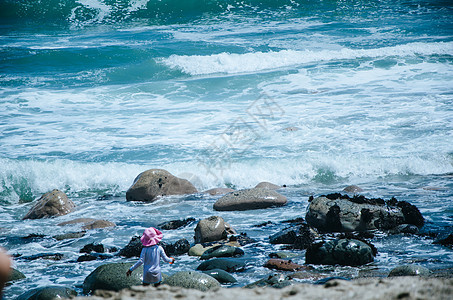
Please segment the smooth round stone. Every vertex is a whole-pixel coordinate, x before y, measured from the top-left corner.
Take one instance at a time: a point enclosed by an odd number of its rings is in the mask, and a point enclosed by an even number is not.
[[[305,262],[308,264],[325,265],[331,265],[358,266],[366,264],[374,261],[374,256],[371,247],[365,243],[361,241],[353,239],[341,239],[337,240],[333,240],[327,241],[321,244],[315,244],[307,249]]]
[[[11,268],[11,271],[7,280],[7,285],[11,284],[15,281],[23,279],[27,278],[26,277],[23,273],[13,268]]]
[[[213,270],[203,271],[203,273],[208,275],[212,277],[221,283],[234,283],[238,281],[232,276],[232,275],[225,271],[220,269],[211,269]]]
[[[36,219],[47,218],[65,215],[71,212],[75,209],[75,204],[69,199],[65,193],[59,190],[55,189],[50,192],[44,194],[41,197],[22,219]]]
[[[216,258],[204,262],[200,264],[197,268],[197,270],[204,271],[215,269],[221,269],[228,272],[241,272],[245,270],[245,264],[242,260],[231,258]]]
[[[430,274],[430,270],[424,267],[417,265],[403,265],[396,267],[390,271],[388,277],[405,276],[427,276]]]
[[[273,190],[256,188],[252,188],[233,192],[229,193],[217,200],[213,206],[214,210],[221,211],[238,211],[258,209],[262,209],[272,207],[282,206],[287,204],[287,198]]]
[[[227,245],[219,245],[204,251],[200,259],[205,260],[216,257],[235,257],[242,256],[244,255],[244,251],[242,249],[235,247]]]
[[[66,298],[72,298],[78,295],[76,291],[66,287],[56,286],[51,286],[47,287],[42,287],[31,290],[19,296],[16,300],[50,300]]]
[[[165,279],[164,283],[171,286],[175,286],[184,288],[195,289],[202,291],[206,291],[218,288],[220,287],[220,283],[212,277],[206,274],[200,272],[192,271],[182,271],[176,273],[169,277]]]
[[[91,273],[85,278],[83,285],[83,292],[86,294],[99,289],[116,291],[136,285],[142,284],[143,268],[139,268],[134,271],[131,276],[126,276],[126,273],[133,264],[134,263],[111,263],[109,264],[105,264],[98,267]]]

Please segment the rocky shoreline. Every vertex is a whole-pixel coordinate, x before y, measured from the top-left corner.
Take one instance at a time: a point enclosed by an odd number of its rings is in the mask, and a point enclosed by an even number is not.
[[[305,284],[296,284],[280,289],[267,287],[250,289],[240,288],[220,288],[204,292],[198,290],[162,285],[156,288],[152,287],[135,286],[118,292],[99,290],[95,292],[93,296],[74,298],[80,300],[90,300],[113,299],[117,300],[136,299],[188,299],[229,299],[266,300],[289,299],[391,299],[428,299],[433,300],[450,299],[453,294],[453,279],[449,278],[396,277],[391,278],[362,278],[349,281],[343,280],[332,280],[323,285]]]

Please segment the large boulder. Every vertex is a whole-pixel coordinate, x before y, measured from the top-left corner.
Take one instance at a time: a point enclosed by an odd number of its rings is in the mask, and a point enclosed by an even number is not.
[[[37,288],[30,290],[16,298],[16,300],[50,300],[66,298],[72,298],[78,294],[75,290],[66,287],[56,286],[49,286],[47,287],[43,287]]]
[[[220,288],[220,285],[218,281],[212,277],[206,274],[200,272],[192,271],[180,271],[165,279],[164,283],[169,285],[174,286],[191,289],[196,289],[202,291],[206,291],[214,289]]]
[[[59,190],[55,189],[41,196],[41,197],[36,203],[22,219],[34,219],[49,218],[51,217],[65,215],[73,211],[76,205],[70,200],[68,198],[66,194]]]
[[[212,258],[219,257],[237,257],[242,256],[244,255],[244,251],[240,248],[228,245],[218,245],[203,252],[203,253],[200,258],[200,259],[205,260]]]
[[[221,240],[226,239],[228,234],[227,229],[230,226],[226,223],[225,223],[223,218],[218,216],[212,216],[205,219],[200,220],[197,225],[195,229],[195,234],[194,238],[196,243],[202,243]]]
[[[135,179],[132,186],[126,191],[126,201],[139,201],[154,202],[159,196],[190,194],[197,193],[197,190],[188,180],[179,178],[174,176],[166,170],[158,169],[150,169],[139,174]]]
[[[287,202],[287,198],[273,190],[267,189],[253,188],[237,191],[231,192],[225,195],[216,201],[214,205],[214,209],[218,211],[238,211],[245,210],[260,209],[285,205]]]
[[[246,265],[243,260],[231,258],[217,258],[202,262],[197,268],[197,270],[204,271],[206,271],[216,269],[221,269],[227,272],[241,272],[245,270]]]
[[[141,278],[143,275],[143,268],[139,268],[134,271],[131,276],[126,276],[126,273],[133,264],[131,263],[108,263],[110,264],[105,264],[98,267],[85,278],[83,285],[83,291],[85,295],[89,293],[99,289],[116,291],[136,285],[140,285],[142,282]]]
[[[363,265],[374,261],[374,253],[371,247],[367,244],[361,241],[353,239],[339,239],[335,240],[332,240],[325,242],[316,243],[309,247],[306,252],[305,262],[308,264],[323,265],[333,265],[356,266]]]
[[[378,229],[391,229],[402,224],[412,224],[421,227],[424,223],[424,219],[416,207],[404,201],[398,201],[393,198],[387,201],[380,199],[368,199],[363,196],[358,196],[350,197],[346,195],[336,194],[332,194],[325,196],[317,197],[310,202],[306,216],[306,220],[309,225],[325,232],[337,232],[364,231]]]
[[[291,227],[284,230],[273,235],[269,238],[271,244],[285,244],[292,245],[292,248],[299,249],[305,249],[311,245],[315,239],[315,234],[311,228],[310,228],[306,222],[304,224]]]

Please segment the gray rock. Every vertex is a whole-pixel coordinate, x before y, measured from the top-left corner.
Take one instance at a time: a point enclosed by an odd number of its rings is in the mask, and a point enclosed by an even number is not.
[[[291,278],[282,274],[272,274],[274,275],[269,275],[269,276],[250,284],[245,286],[245,288],[269,287],[276,288],[283,288],[292,284]]]
[[[390,233],[393,234],[416,234],[419,232],[419,228],[417,226],[409,224],[401,224],[390,230]]]
[[[70,298],[78,295],[75,290],[66,287],[56,286],[49,286],[47,287],[42,287],[31,290],[19,296],[16,300],[51,300],[65,298]]]
[[[105,220],[96,220],[92,222],[90,222],[88,223],[83,226],[82,227],[83,230],[90,230],[103,228],[114,227],[116,226],[116,224],[112,222]]]
[[[342,190],[345,192],[350,193],[354,193],[352,194],[363,192],[363,191],[364,190],[356,185],[351,185],[346,187]]]
[[[310,202],[306,216],[306,220],[308,224],[322,231],[335,232],[364,231],[378,229],[390,229],[400,224],[404,224],[405,218],[402,209],[396,206],[380,205],[376,205],[365,203],[357,203],[353,202],[348,199],[329,199],[326,197],[318,197]]]
[[[54,239],[61,241],[61,240],[70,239],[74,239],[82,237],[87,233],[83,231],[81,232],[72,232],[64,234],[60,234],[60,235],[53,236]]]
[[[211,196],[222,195],[227,194],[227,193],[235,191],[234,189],[228,188],[212,188],[214,189],[210,189],[203,192],[204,193],[210,194]]]
[[[281,186],[268,182],[260,182],[254,187],[257,188],[273,190],[276,190],[282,188]]]
[[[56,225],[61,226],[77,224],[81,223],[86,224],[96,221],[96,219],[92,218],[78,218],[68,221],[62,222]]]
[[[182,271],[176,273],[169,277],[165,279],[164,283],[169,285],[174,286],[191,289],[196,289],[202,291],[206,291],[214,289],[220,288],[220,285],[218,281],[209,275],[194,271]]]
[[[245,270],[245,266],[246,266],[243,260],[236,259],[232,258],[216,258],[201,263],[197,268],[197,270],[204,271],[206,271],[214,269],[221,269],[227,272],[241,272]]]
[[[252,189],[247,189],[233,192],[229,193],[217,200],[214,205],[214,209],[218,211],[227,211],[260,209],[278,206],[284,206],[287,202],[287,198],[272,190],[266,189],[262,189],[254,188]]]
[[[139,201],[154,202],[159,196],[190,194],[197,193],[197,190],[188,180],[179,178],[174,176],[166,170],[158,169],[150,169],[138,175],[135,179],[133,184],[126,193],[126,201]]]
[[[26,278],[26,276],[21,272],[16,269],[12,268],[11,267],[11,271],[7,280],[6,286],[7,285],[9,285],[16,281],[21,280]]]
[[[424,267],[417,265],[403,265],[396,267],[390,271],[388,277],[405,276],[427,276],[431,274],[430,270]]]
[[[49,218],[51,217],[65,215],[73,211],[75,207],[74,203],[70,200],[64,192],[54,189],[54,190],[43,195],[41,197],[36,203],[22,219],[32,219]]]
[[[232,283],[236,283],[237,281],[232,275],[225,271],[220,269],[211,269],[213,270],[203,271],[203,273],[208,275],[212,277],[222,284]]]
[[[159,228],[163,230],[173,230],[188,226],[189,225],[196,221],[196,219],[191,217],[190,217],[183,220],[175,220],[164,222],[159,224],[158,227]]]
[[[360,266],[374,261],[373,251],[369,245],[361,241],[352,239],[340,239],[314,244],[306,250],[305,262],[308,264],[338,265],[351,266]]]
[[[226,239],[228,234],[226,228],[226,224],[222,217],[216,216],[212,216],[205,219],[200,220],[195,229],[195,234],[194,238],[196,243],[202,243],[223,240],[221,239]]]
[[[244,255],[244,251],[242,249],[228,245],[221,245],[205,250],[199,259],[205,260],[216,257],[237,257],[242,256]]]
[[[142,284],[143,268],[139,268],[134,271],[131,276],[126,276],[126,271],[134,264],[130,263],[108,263],[110,264],[105,264],[98,267],[85,278],[83,285],[83,291],[85,295],[91,292],[99,289],[116,291],[136,285]]]

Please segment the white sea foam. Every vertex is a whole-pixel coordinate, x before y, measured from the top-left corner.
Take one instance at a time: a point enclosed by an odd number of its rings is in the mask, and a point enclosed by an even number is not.
[[[453,55],[453,42],[425,43],[416,42],[403,45],[370,49],[356,49],[344,48],[340,50],[325,50],[317,51],[307,50],[303,51],[289,50],[283,50],[276,52],[251,52],[242,54],[228,53],[224,53],[202,56],[204,55],[173,55],[167,58],[161,59],[161,62],[170,67],[179,69],[188,74],[195,75],[203,75],[219,73],[225,73],[229,74],[244,73],[292,67],[303,64],[315,62],[363,58],[392,57],[402,57],[422,55]]]

